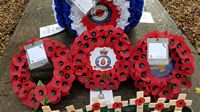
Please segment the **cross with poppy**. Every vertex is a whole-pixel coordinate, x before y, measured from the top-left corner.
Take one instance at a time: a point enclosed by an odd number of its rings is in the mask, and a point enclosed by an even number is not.
[[[143,105],[146,103],[150,103],[150,97],[144,97],[144,92],[143,91],[139,91],[138,93],[137,91],[137,98],[133,99],[130,99],[130,105],[136,105],[137,107],[137,112],[143,112]]]
[[[161,112],[163,109],[168,108],[170,107],[169,103],[165,103],[166,99],[167,98],[159,98],[157,102],[155,103],[151,103],[149,104],[149,108],[155,108],[154,112]]]
[[[176,100],[170,100],[170,103],[169,101],[170,105],[175,106],[175,110],[173,111],[177,112],[182,111],[183,107],[187,106],[191,106],[192,102],[192,100],[186,100],[186,96],[188,95],[185,94],[179,94],[178,99]]]
[[[108,109],[112,109],[112,107],[115,111],[116,112],[121,112],[121,108],[127,106],[128,106],[128,101],[121,101],[121,96],[118,96],[114,97],[114,103],[108,104],[107,107],[108,105]]]
[[[42,106],[42,108],[43,112],[61,112],[58,110],[52,111],[50,107],[48,106]]]
[[[93,104],[91,105],[87,105],[86,107],[86,111],[100,112],[102,111],[100,111],[102,107],[106,107],[107,106],[106,102],[100,102],[99,98],[93,98],[92,100]]]
[[[83,110],[81,109],[76,110],[73,105],[69,106],[66,107],[67,111],[68,112],[83,112]]]

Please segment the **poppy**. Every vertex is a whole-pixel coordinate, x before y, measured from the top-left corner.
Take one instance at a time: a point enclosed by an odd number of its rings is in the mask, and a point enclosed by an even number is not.
[[[22,99],[22,103],[27,106],[33,109],[36,108],[36,109],[39,108],[40,104],[40,102],[35,98],[34,93],[29,93],[27,99]]]
[[[159,103],[155,105],[155,109],[159,111],[162,111],[164,108],[164,104],[163,103]]]
[[[100,103],[95,103],[93,104],[92,105],[92,110],[95,111],[102,109],[101,108]]]
[[[113,103],[113,109],[116,109],[124,107],[122,106],[124,105],[120,102],[117,102]]]
[[[136,98],[135,103],[137,106],[141,106],[145,103],[145,99],[142,97],[137,99]]]
[[[67,64],[67,59],[66,61],[65,57],[58,57],[56,58],[52,58],[52,60],[54,65],[54,69],[59,70],[63,70],[65,66],[64,66],[66,62]]]
[[[51,41],[47,40],[43,42],[44,44],[45,49],[47,56],[51,58],[55,56],[56,49],[54,45]]]
[[[176,79],[171,80],[170,82],[172,86],[172,90],[175,94],[180,93],[181,89],[181,84],[180,80]]]
[[[181,100],[183,99],[176,101],[176,107],[181,108],[185,107],[186,105],[186,104],[185,100]]]
[[[60,98],[61,94],[59,89],[55,87],[47,86],[47,95],[48,99],[51,103],[52,104],[56,103]]]
[[[19,66],[23,66],[26,62],[26,58],[18,54],[14,54],[12,60],[14,65]]]
[[[192,87],[192,82],[190,80],[183,78],[180,79],[180,80],[182,88],[181,89],[182,92],[186,92],[188,89]]]
[[[174,97],[174,93],[170,91],[172,91],[170,88],[166,87],[165,87],[161,89],[158,95],[160,96],[158,97],[163,97],[167,99],[170,99]]]
[[[30,90],[27,89],[29,88],[27,88],[24,86],[23,85],[22,89],[19,90],[19,96],[17,96],[21,99],[22,99],[26,98]]]
[[[23,86],[22,85],[20,81],[16,81],[13,85],[12,83],[12,86],[14,93],[18,94],[19,90],[22,89]]]
[[[40,101],[44,100],[47,94],[47,90],[46,86],[37,86],[34,90],[35,98],[38,100],[36,101]]]

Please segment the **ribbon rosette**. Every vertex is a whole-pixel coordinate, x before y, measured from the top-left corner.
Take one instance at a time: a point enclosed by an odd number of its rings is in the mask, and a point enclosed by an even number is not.
[[[76,9],[78,8],[76,7],[72,7],[64,0],[53,0],[53,4],[54,14],[57,21],[60,26],[64,28],[68,28],[74,35],[80,35],[85,31],[90,30],[97,26],[108,25],[112,25],[116,27],[118,27],[124,30],[128,33],[132,27],[134,27],[138,24],[140,19],[142,15],[144,0],[112,0],[114,1],[106,0],[99,0],[99,1],[96,6],[92,8],[90,12],[86,15],[80,14],[80,11]]]
[[[191,89],[191,81],[189,80],[194,71],[194,57],[193,57],[190,49],[184,41],[184,38],[181,36],[173,35],[172,33],[168,32],[150,32],[143,37],[145,38],[140,39],[136,45],[134,49],[134,52],[132,52],[130,59],[134,68],[135,69],[131,70],[131,75],[135,82],[134,81],[135,86],[141,90],[144,90],[146,96],[147,95],[152,95],[156,98],[161,97],[165,97],[168,99],[170,99],[176,96],[181,92],[186,92],[190,87]],[[168,65],[164,66],[150,66],[147,60],[147,38],[168,38],[169,40],[169,51],[170,61]]]
[[[99,26],[92,30],[84,32],[82,35],[76,38],[71,48],[73,60],[73,64],[75,69],[75,73],[78,78],[79,81],[83,84],[85,84],[85,87],[90,89],[93,90],[100,89],[113,90],[117,90],[119,87],[120,82],[122,82],[126,80],[129,75],[130,62],[129,59],[131,50],[132,52],[132,47],[127,35],[125,34],[124,34],[123,30],[119,28],[115,28],[114,26]],[[113,46],[118,46],[116,47]]]
[[[71,55],[69,51],[66,46],[62,44],[55,40],[51,40],[47,38],[43,39],[42,38],[43,42],[48,59],[52,61],[54,66],[53,78],[51,80],[48,84],[44,84],[40,81],[35,83],[36,82],[32,82],[30,74],[26,57],[26,52],[24,48],[25,45],[31,44],[41,39],[37,38],[32,40],[31,40],[22,46],[20,48],[20,54],[14,54],[10,66],[10,82],[12,85],[14,93],[16,93],[21,101],[26,105],[31,108],[33,108],[37,109],[41,104],[44,105],[48,103],[54,104],[59,102],[61,98],[61,96],[65,96],[68,94],[73,82],[75,79],[72,63],[70,60],[71,59]],[[52,87],[47,87],[50,85]]]

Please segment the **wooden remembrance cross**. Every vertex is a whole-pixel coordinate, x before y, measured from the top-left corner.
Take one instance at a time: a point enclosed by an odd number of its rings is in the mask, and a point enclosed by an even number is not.
[[[136,111],[137,110],[136,112],[143,112],[143,105],[146,103],[150,103],[150,97],[144,97],[144,92],[143,91],[139,91],[138,93],[137,91],[137,96],[135,97],[138,97],[134,99],[130,99],[130,105],[136,105],[137,107]],[[139,105],[136,104],[139,103]]]
[[[192,100],[186,100],[186,96],[188,95],[184,94],[179,94],[178,99],[176,100],[170,100],[170,102],[169,102],[171,106],[175,106],[175,108],[174,112],[182,112],[183,107],[186,106],[191,106],[192,102]]]
[[[42,108],[43,112],[61,112],[58,110],[52,111],[50,107],[48,106],[42,106]]]
[[[91,105],[87,105],[86,107],[86,111],[100,112],[101,112],[101,108],[104,107],[108,106],[107,105],[106,102],[100,102],[99,98],[93,98],[92,100],[93,104]]]
[[[155,103],[151,103],[149,104],[149,108],[154,108],[154,111],[152,112],[160,112],[165,108],[169,108],[170,107],[169,103],[165,103],[166,99],[167,98],[159,98],[157,102]],[[163,109],[158,110],[157,111],[156,106],[161,106],[159,105],[163,105]]]
[[[69,106],[66,107],[67,111],[68,112],[83,112],[83,110],[81,109],[76,110],[73,105]]]
[[[108,109],[112,109],[112,107],[115,111],[116,112],[121,112],[121,108],[124,107],[128,106],[128,101],[121,101],[121,96],[118,96],[114,97],[114,103],[108,104],[107,107],[108,105]]]

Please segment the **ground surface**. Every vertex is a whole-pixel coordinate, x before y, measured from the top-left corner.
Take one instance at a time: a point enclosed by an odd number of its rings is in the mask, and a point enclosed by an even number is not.
[[[176,23],[181,30],[186,33],[190,41],[194,46],[199,54],[200,54],[200,0],[160,0],[163,5]]]
[[[22,16],[22,12],[24,11],[25,5],[26,4],[28,0],[0,0],[0,54],[2,54],[6,48],[7,45],[10,39],[10,38],[15,30],[15,29],[19,22],[20,17]]]
[[[9,83],[9,64],[13,54],[19,51],[18,47],[26,42],[31,39],[35,38],[39,36],[39,27],[56,23],[53,16],[53,12],[51,8],[51,0],[30,0],[26,8],[24,15],[21,19],[13,35],[3,56],[0,56],[0,72],[2,80],[0,84],[0,112],[13,112],[14,109],[17,112],[30,112],[30,109],[23,105],[12,91],[11,85]],[[145,10],[151,12],[153,16],[156,23],[154,24],[140,24],[135,28],[132,31],[130,35],[130,39],[133,44],[136,43],[139,38],[143,37],[144,34],[153,30],[158,30],[163,31],[168,30],[176,34],[182,34],[172,19],[158,0],[147,0]],[[65,106],[73,104],[78,108],[83,107],[83,105],[87,105],[89,102],[89,91],[85,89],[77,82],[75,82],[70,92],[69,96],[63,97],[60,103],[52,107],[52,109],[56,109],[65,110]],[[195,72],[192,78],[193,85],[191,90],[188,93],[188,99],[192,99],[193,101],[192,109],[196,112],[199,112],[200,98],[200,94],[194,94],[194,88],[198,86],[200,81],[200,72],[199,68],[200,66],[200,59],[199,55],[194,54],[195,58]],[[127,99],[132,97],[136,94],[136,89],[132,86],[133,82],[130,78],[130,80],[126,82],[121,84],[119,91],[114,91],[114,95],[122,95],[122,99]],[[72,43],[74,39],[70,36],[68,32],[63,32],[58,34],[51,37],[51,39],[56,39],[65,44],[69,48]],[[196,52],[192,45],[191,45],[187,39],[185,40],[194,53]]]

